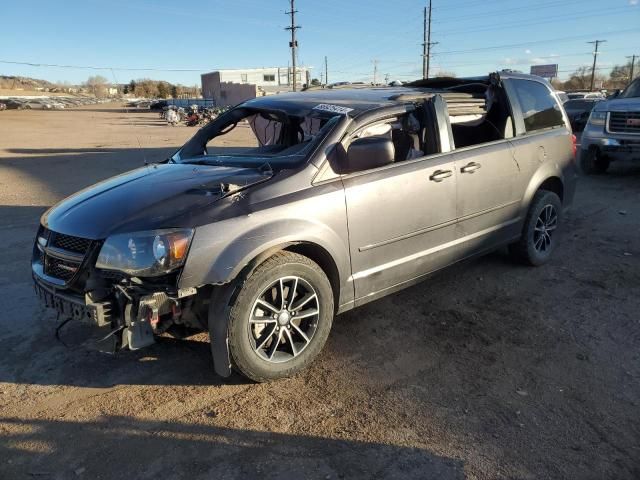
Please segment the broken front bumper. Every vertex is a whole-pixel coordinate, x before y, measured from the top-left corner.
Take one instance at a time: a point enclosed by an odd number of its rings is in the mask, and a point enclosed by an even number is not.
[[[89,322],[100,327],[111,325],[113,306],[111,302],[102,302],[96,303],[87,301],[87,298],[58,291],[55,287],[49,286],[42,282],[34,275],[34,289],[43,306],[54,309],[64,318],[70,318],[74,320]]]
[[[113,334],[117,333],[114,339],[119,338],[120,340],[114,349],[128,348],[133,351],[150,345],[154,343],[154,331],[151,324],[152,318],[133,318],[132,305],[124,306],[124,316],[119,314],[120,309],[117,301],[97,302],[91,302],[87,296],[81,296],[61,291],[43,282],[34,274],[34,289],[44,307],[54,309],[58,314],[60,319],[67,320],[81,321],[109,331]],[[159,310],[152,300],[146,300],[145,309],[138,309],[148,316],[149,308],[156,312]]]

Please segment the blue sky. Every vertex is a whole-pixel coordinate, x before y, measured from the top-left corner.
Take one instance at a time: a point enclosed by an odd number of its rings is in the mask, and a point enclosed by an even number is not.
[[[37,1],[3,2],[0,35],[0,60],[78,66],[115,67],[107,70],[29,66],[0,63],[0,74],[29,76],[54,81],[82,82],[90,75],[100,74],[112,80],[126,82],[133,78],[154,78],[189,85],[200,84],[200,73],[217,69],[268,66],[286,66],[290,59],[286,14],[288,0],[192,0],[185,2],[162,0],[69,0],[59,2]],[[462,75],[482,74],[502,67],[527,71],[532,63],[559,63],[561,79],[581,65],[592,65],[592,47],[586,41],[605,38],[598,61],[603,70],[625,61],[625,55],[640,54],[640,0],[548,0],[528,1],[490,0],[433,0],[432,41],[440,42],[433,47],[432,72],[442,70]],[[329,61],[329,80],[371,81],[376,58],[379,78],[408,80],[421,76],[422,11],[426,1],[410,0],[296,0],[300,63],[314,68],[314,77],[321,77],[325,54]],[[123,70],[145,68],[162,70],[186,69],[195,71]]]

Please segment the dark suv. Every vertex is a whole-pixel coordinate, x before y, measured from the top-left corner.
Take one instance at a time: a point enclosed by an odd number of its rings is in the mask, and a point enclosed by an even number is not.
[[[43,215],[34,246],[32,266],[36,289],[45,304],[72,318],[90,321],[112,333],[120,348],[136,349],[151,344],[160,333],[183,335],[208,329],[216,372],[227,377],[233,367],[257,382],[288,376],[306,366],[318,355],[328,336],[335,315],[401,289],[452,263],[508,245],[514,257],[531,265],[545,264],[558,243],[557,229],[573,197],[575,181],[575,141],[564,112],[550,86],[538,77],[503,72],[477,78],[424,80],[400,87],[329,89],[277,95],[246,101],[204,127],[169,159],[114,177],[63,200]]]

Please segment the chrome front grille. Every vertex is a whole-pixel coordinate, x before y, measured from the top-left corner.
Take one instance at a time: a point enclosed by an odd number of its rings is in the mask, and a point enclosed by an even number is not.
[[[609,112],[608,117],[608,131],[614,133],[623,133],[640,134],[640,112]]]

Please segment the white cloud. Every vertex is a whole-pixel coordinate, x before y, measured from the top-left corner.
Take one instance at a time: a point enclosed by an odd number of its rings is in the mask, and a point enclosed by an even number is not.
[[[529,49],[526,49],[525,52],[526,54],[530,54],[533,52]]]
[[[639,1],[640,0],[629,0],[629,5],[635,6],[633,5],[638,5]]]

